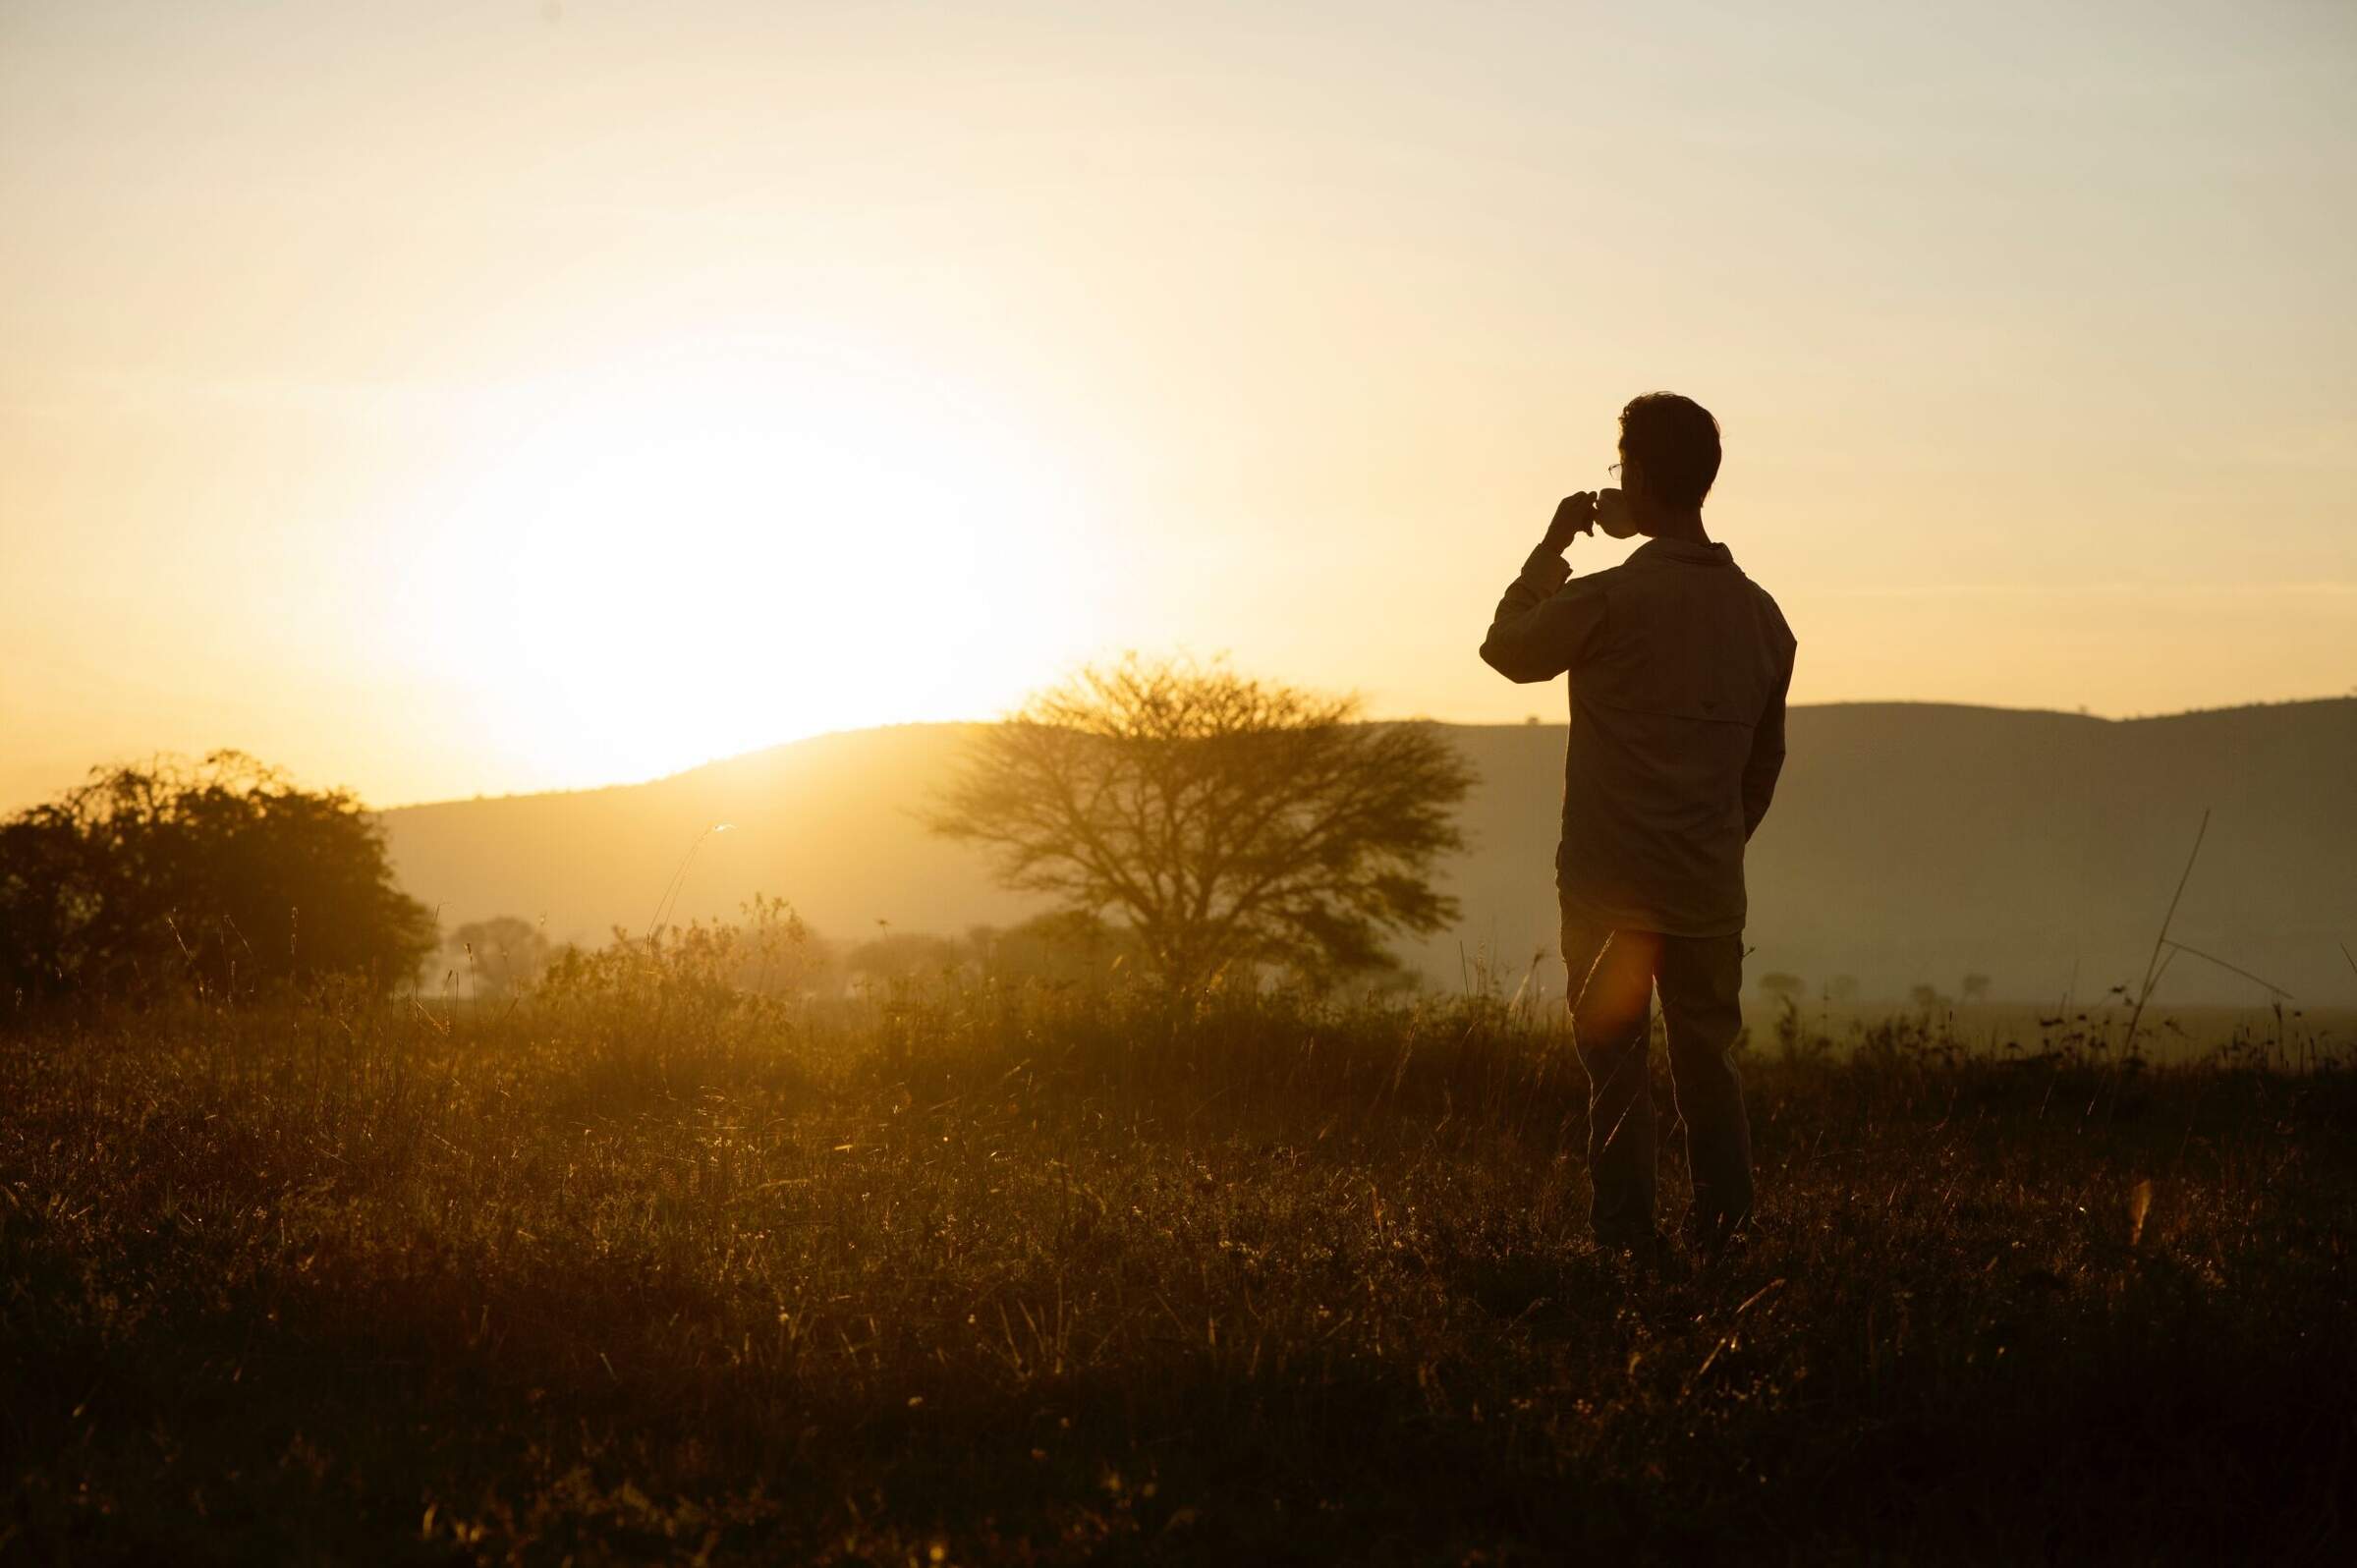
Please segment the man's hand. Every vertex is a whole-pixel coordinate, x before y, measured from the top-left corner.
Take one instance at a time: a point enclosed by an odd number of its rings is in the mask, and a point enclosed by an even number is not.
[[[1596,493],[1582,491],[1565,497],[1557,507],[1543,538],[1542,548],[1551,553],[1559,554],[1568,548],[1574,537],[1582,533],[1593,533],[1596,520]]]

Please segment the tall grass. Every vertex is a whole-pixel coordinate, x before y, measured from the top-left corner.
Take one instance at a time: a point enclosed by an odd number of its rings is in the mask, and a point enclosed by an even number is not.
[[[1188,998],[944,980],[855,1003],[789,998],[734,984],[740,963],[674,937],[586,960],[527,999],[380,1005],[356,997],[15,1024],[0,1048],[0,1393],[14,1492],[0,1550],[34,1560],[419,1559],[1542,1561],[1578,1553],[2152,1558],[2321,1554],[2347,1542],[2357,1367],[2347,1333],[2357,1085],[2336,1065],[2295,1078],[2220,1062],[2130,1072],[2061,1049],[2023,1060],[1960,1049],[1918,1021],[1846,1054],[1799,1037],[1747,1055],[1764,1197],[1752,1245],[1712,1267],[1630,1276],[1586,1244],[1583,1083],[1551,1014],[1486,995],[1355,1006],[1234,990]]]

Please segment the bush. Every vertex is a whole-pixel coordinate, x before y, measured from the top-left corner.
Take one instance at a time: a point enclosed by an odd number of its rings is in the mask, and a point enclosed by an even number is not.
[[[394,887],[380,828],[349,792],[297,789],[283,774],[236,752],[217,752],[196,762],[174,758],[94,771],[88,783],[0,824],[0,993],[17,1002],[59,997],[128,997],[190,986],[210,997],[332,975],[359,975],[380,986],[411,980],[435,939],[431,913]]]

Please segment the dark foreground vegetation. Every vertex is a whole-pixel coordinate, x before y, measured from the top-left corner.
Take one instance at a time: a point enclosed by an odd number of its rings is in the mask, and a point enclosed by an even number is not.
[[[2345,1559],[2357,1481],[2357,1339],[2350,1334],[2357,1079],[2344,1069],[2124,1068],[2084,1051],[1961,1058],[1919,1031],[1884,1032],[1849,1060],[1764,1040],[1749,1055],[1766,1204],[1751,1247],[1713,1265],[1631,1276],[1586,1246],[1579,1074],[1550,1025],[1484,999],[1348,1012],[1249,995],[1193,1004],[984,985],[850,1005],[766,1000],[627,955],[561,974],[543,995],[472,1007],[349,997],[0,1027],[0,1435],[11,1484],[0,1556],[28,1562],[341,1560],[1498,1562],[1736,1555],[1773,1560]]]

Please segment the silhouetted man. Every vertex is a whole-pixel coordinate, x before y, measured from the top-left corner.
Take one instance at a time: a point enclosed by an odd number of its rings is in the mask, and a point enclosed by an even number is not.
[[[1719,427],[1708,411],[1687,398],[1657,392],[1634,399],[1621,413],[1621,489],[1569,495],[1498,605],[1481,656],[1516,683],[1570,675],[1570,724],[1557,882],[1576,1050],[1589,1079],[1592,1220],[1599,1247],[1655,1253],[1656,1149],[1648,1059],[1652,992],[1659,988],[1678,1111],[1687,1128],[1694,1204],[1687,1229],[1697,1245],[1714,1250],[1747,1219],[1753,1199],[1747,1115],[1731,1049],[1740,1028],[1745,845],[1767,812],[1784,756],[1784,712],[1796,643],[1776,605],[1706,532],[1700,510],[1720,467]],[[1620,566],[1574,579],[1562,556],[1573,538],[1599,523],[1614,537],[1650,537]]]

